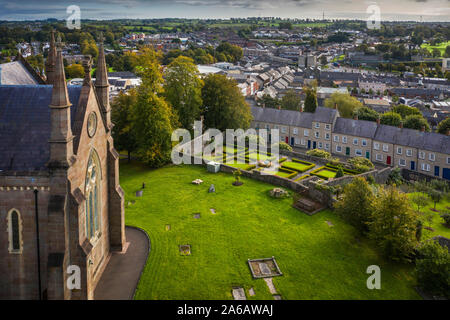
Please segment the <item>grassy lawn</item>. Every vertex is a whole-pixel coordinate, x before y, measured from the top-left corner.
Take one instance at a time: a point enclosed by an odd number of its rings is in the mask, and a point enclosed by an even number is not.
[[[425,208],[420,208],[420,214],[424,223],[424,227],[430,227],[435,231],[428,230],[424,228],[422,232],[422,239],[428,239],[439,235],[445,237],[450,238],[450,228],[448,228],[443,224],[444,220],[440,216],[441,213],[446,212],[450,212],[450,199],[442,199],[436,206],[436,210],[440,212],[433,211],[434,207],[434,203],[430,200]],[[412,208],[417,211],[417,207],[412,201],[411,204]],[[415,193],[409,193],[408,196],[410,197]]]
[[[249,152],[248,155],[249,159],[263,161],[269,160],[270,161],[274,159],[274,157],[266,154],[260,153],[253,151],[254,152]]]
[[[273,278],[274,286],[284,299],[420,299],[413,288],[415,284],[411,266],[391,263],[382,258],[372,243],[357,234],[354,228],[345,223],[327,209],[311,217],[291,207],[291,199],[273,199],[267,194],[274,186],[242,177],[243,185],[238,187],[232,186],[233,175],[223,173],[211,174],[202,166],[169,166],[155,171],[135,163],[122,163],[120,169],[122,186],[125,191],[126,215],[126,224],[141,227],[149,234],[151,241],[151,252],[136,293],[136,299],[232,299],[231,290],[233,286],[253,287],[256,295],[248,299],[273,299],[263,279],[252,280],[246,260],[274,256],[284,276]],[[366,288],[366,268],[371,265],[379,265],[382,273],[382,290],[370,290]],[[192,256],[181,256],[178,245],[191,244]],[[135,193],[143,183],[147,184],[142,198],[136,198]],[[205,182],[200,186],[192,185],[191,181],[198,178]],[[208,193],[209,184],[215,184],[216,193]],[[193,213],[201,213],[201,219],[193,219]],[[171,224],[171,230],[166,231],[166,224]],[[216,209],[216,214],[211,213],[210,208]],[[330,221],[334,226],[330,227],[326,221]],[[136,203],[127,205],[133,199]]]
[[[441,53],[441,57],[443,57],[445,52],[446,47],[450,45],[450,41],[446,41],[448,42],[443,42],[438,44],[434,46],[433,46],[429,44],[423,44],[422,43],[421,48],[425,48],[431,53],[436,47]]]
[[[292,169],[297,171],[302,172],[306,171],[310,169],[315,166],[313,164],[309,165],[302,163],[291,161],[286,161],[282,163],[282,166],[288,168],[288,169]]]
[[[315,175],[319,177],[329,179],[329,178],[333,178],[336,176],[337,172],[338,171],[331,168],[323,167],[321,168],[320,168],[311,172],[312,175]]]

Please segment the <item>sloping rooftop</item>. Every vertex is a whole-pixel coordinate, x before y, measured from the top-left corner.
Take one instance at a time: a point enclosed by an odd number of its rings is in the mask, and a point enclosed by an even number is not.
[[[0,64],[0,85],[36,85],[40,83],[36,80],[33,76],[22,63],[18,61],[6,63],[4,64]]]
[[[338,111],[335,109],[328,108],[324,107],[317,107],[314,113],[313,114],[313,121],[316,122],[329,123],[329,124],[333,123],[334,120],[337,115],[338,117]]]
[[[52,85],[16,85],[8,86],[0,85],[0,170],[9,171],[27,171],[44,169],[49,158],[50,120],[50,110],[49,105],[51,101],[52,89]],[[69,98],[72,104],[71,111],[71,119],[73,124],[82,86],[68,86]]]
[[[361,120],[357,120],[339,117],[336,121],[333,132],[336,133],[368,138],[373,138],[376,132],[377,128],[377,123],[375,122]]]

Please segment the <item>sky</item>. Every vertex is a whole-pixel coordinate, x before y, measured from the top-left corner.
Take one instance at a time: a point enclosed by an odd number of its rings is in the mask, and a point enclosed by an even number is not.
[[[269,17],[321,19],[323,12],[328,19],[347,19],[352,18],[365,19],[370,15],[366,11],[369,5],[375,4],[379,6],[382,20],[450,21],[450,0],[380,0],[376,1],[360,0],[77,0],[0,0],[0,20],[37,20],[51,18],[63,19],[68,17],[67,8],[71,5],[76,5],[80,7],[82,19],[152,18],[199,18],[203,19],[212,18]]]

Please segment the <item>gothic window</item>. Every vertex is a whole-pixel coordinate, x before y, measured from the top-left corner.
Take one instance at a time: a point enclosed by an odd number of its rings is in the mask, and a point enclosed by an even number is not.
[[[85,207],[86,229],[86,236],[89,240],[99,235],[100,225],[99,221],[101,206],[99,202],[100,194],[101,178],[101,168],[99,160],[97,153],[93,150],[90,157],[88,162],[87,169],[85,184],[85,192],[86,202]]]
[[[9,253],[22,253],[22,221],[19,213],[16,209],[12,209],[8,214],[8,221],[9,243]]]

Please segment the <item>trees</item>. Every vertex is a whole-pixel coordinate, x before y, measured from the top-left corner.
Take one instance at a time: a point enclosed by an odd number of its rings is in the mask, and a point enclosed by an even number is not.
[[[252,117],[250,108],[237,86],[235,81],[227,78],[225,75],[215,74],[210,74],[204,78],[204,86],[202,89],[203,111],[204,117],[204,123],[207,128],[215,128],[222,131],[229,129],[235,129],[239,128],[243,129],[247,129],[250,125]]]
[[[409,202],[407,195],[402,193],[394,186],[380,189],[378,196],[375,200],[374,208],[369,226],[369,237],[373,239],[389,259],[401,261],[409,261],[410,257],[414,250],[417,241],[416,238],[417,215],[410,209]]]
[[[136,72],[142,77],[142,84],[137,90],[137,95],[136,102],[133,106],[132,115],[132,124],[137,145],[136,152],[139,158],[147,164],[153,167],[158,167],[163,165],[169,161],[172,147],[171,136],[174,129],[177,125],[176,116],[166,102],[161,96],[163,89],[162,85],[163,81],[158,60],[158,55],[152,50],[146,49],[137,58]]]
[[[317,101],[316,92],[314,88],[304,88],[304,93],[305,91],[306,96],[304,104],[304,112],[307,112],[314,113],[317,107]]]
[[[272,108],[276,108],[280,107],[280,103],[279,99],[275,98],[273,98],[269,95],[268,94],[264,94],[261,99],[261,103],[263,104],[263,107]]]
[[[411,195],[411,200],[417,207],[417,212],[420,213],[420,209],[424,207],[428,204],[428,197],[423,194],[419,193],[414,193],[416,194]]]
[[[419,109],[405,105],[401,104],[400,104],[393,107],[392,111],[397,113],[400,114],[403,119],[410,115],[422,115],[422,114]]]
[[[424,127],[425,127],[425,131],[429,132],[430,131],[430,127],[426,119],[421,115],[410,115],[405,118],[405,119],[403,124],[405,128],[420,130]]]
[[[67,66],[65,69],[66,78],[68,79],[79,78],[83,78],[85,73],[83,66],[80,64],[74,64]]]
[[[340,200],[337,201],[334,206],[337,214],[354,226],[362,233],[366,233],[368,230],[368,223],[374,208],[372,199],[374,198],[373,192],[368,183],[364,178],[356,177],[352,182],[344,186],[344,192]]]
[[[198,76],[198,70],[192,59],[184,56],[179,56],[170,63],[165,72],[165,88],[164,95],[177,114],[182,127],[189,130],[192,130],[194,121],[200,117],[202,102],[201,93],[201,89],[203,85],[203,81]]]
[[[401,124],[402,120],[400,114],[393,112],[388,112],[381,115],[380,122],[382,124],[394,126],[398,126]]]
[[[450,299],[450,254],[447,248],[440,245],[437,240],[429,240],[420,246],[419,251],[419,256],[416,260],[416,267],[415,269],[419,286],[421,287],[430,293],[437,295],[442,295]]]
[[[227,57],[227,61],[229,62],[233,62],[233,63],[237,62],[241,59],[243,55],[243,51],[242,48],[236,45],[233,45],[227,42],[222,42],[216,49],[217,53],[222,53]]]
[[[348,160],[348,163],[350,163],[353,169],[359,172],[366,172],[374,168],[374,166],[372,162],[368,159],[363,157],[355,157]]]
[[[345,93],[333,93],[330,98],[325,100],[325,106],[329,108],[334,108],[336,103],[341,117],[349,118],[353,117],[355,111],[363,106],[361,102],[360,102],[355,98]]]
[[[367,107],[362,107],[356,110],[356,115],[357,115],[359,120],[362,120],[371,121],[375,122],[378,118],[380,116],[379,113],[372,109]]]
[[[438,133],[443,134],[447,134],[450,129],[450,118],[446,118],[438,124],[438,128],[437,129]]]
[[[286,93],[281,99],[281,105],[282,109],[291,110],[299,110],[301,100],[299,94],[296,93],[293,89],[289,89]]]
[[[126,150],[128,154],[128,161],[131,161],[131,153],[135,151],[137,146],[135,134],[133,130],[132,119],[132,109],[137,100],[137,94],[136,90],[130,90],[127,94],[121,93],[115,98],[111,105],[111,118],[114,125],[112,135],[113,133],[114,142],[116,149],[120,151]]]

